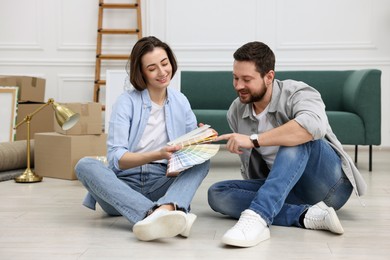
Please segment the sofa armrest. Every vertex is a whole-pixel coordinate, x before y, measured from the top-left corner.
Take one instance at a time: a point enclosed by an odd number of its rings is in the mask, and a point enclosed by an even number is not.
[[[365,143],[368,145],[380,145],[381,141],[381,71],[374,69],[369,69],[363,70],[352,71],[350,75],[347,79],[344,86],[343,91],[342,103],[345,110],[346,111],[355,113],[361,117],[364,123],[365,129]]]

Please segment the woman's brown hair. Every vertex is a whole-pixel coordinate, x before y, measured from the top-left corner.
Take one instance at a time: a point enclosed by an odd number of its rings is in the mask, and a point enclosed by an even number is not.
[[[149,37],[144,37],[137,41],[133,48],[130,56],[126,66],[126,70],[130,78],[130,81],[134,88],[140,91],[142,91],[147,88],[146,82],[142,72],[142,57],[147,53],[151,52],[157,47],[164,49],[166,52],[169,60],[172,67],[172,77],[174,76],[177,70],[177,64],[176,59],[172,50],[168,45],[157,38],[153,36],[147,36]]]

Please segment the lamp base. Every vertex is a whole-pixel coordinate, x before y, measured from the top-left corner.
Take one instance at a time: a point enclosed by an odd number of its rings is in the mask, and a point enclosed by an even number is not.
[[[42,181],[43,177],[40,176],[35,174],[30,168],[27,168],[22,175],[19,176],[14,179],[16,181],[14,182],[25,183],[29,183],[38,182]]]

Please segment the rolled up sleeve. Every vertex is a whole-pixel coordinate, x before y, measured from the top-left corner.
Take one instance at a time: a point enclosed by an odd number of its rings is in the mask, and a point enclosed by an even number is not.
[[[328,125],[328,119],[325,110],[325,106],[322,100],[320,93],[311,87],[307,86],[308,87],[301,88],[297,91],[290,97],[288,102],[290,103],[289,107],[291,107],[294,120],[309,132],[313,136],[313,140],[319,139],[323,138],[326,134]]]

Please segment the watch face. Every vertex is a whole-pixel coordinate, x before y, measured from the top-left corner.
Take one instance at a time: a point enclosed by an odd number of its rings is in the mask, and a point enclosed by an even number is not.
[[[252,142],[255,148],[256,146],[256,148],[260,147],[260,146],[258,142],[258,135],[256,134],[252,134],[250,137],[250,139]]]

